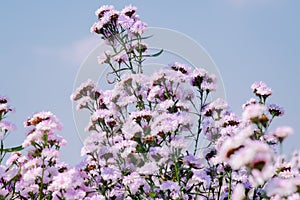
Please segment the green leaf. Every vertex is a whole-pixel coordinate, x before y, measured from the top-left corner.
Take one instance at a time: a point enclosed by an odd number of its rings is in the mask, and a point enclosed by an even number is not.
[[[163,53],[163,49],[160,50],[160,51],[154,54],[150,55],[143,55],[143,57],[156,57],[162,54]]]
[[[20,146],[14,147],[3,149],[4,152],[13,152],[20,151],[24,149],[21,144]]]
[[[132,42],[138,40],[143,40],[153,37],[153,35],[148,35],[150,36],[139,37],[141,38],[136,38],[129,40],[128,41],[128,42]]]

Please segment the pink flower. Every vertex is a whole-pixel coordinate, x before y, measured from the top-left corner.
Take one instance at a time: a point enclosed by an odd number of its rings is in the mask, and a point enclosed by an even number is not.
[[[110,5],[104,5],[102,6],[98,9],[95,11],[95,15],[99,18],[97,19],[101,19],[105,13],[110,11],[113,10],[114,10],[114,6]]]
[[[260,104],[252,104],[247,106],[246,106],[242,115],[243,120],[247,121],[248,120],[253,120],[261,117],[264,113],[266,109],[266,107],[264,105]]]
[[[283,127],[279,127],[273,132],[273,136],[274,136],[281,142],[287,137],[293,134],[293,129],[291,127],[285,126],[281,126]]]
[[[242,105],[243,110],[245,110],[246,107],[253,104],[258,104],[258,101],[256,99],[252,98],[251,99],[246,102],[246,103]]]
[[[260,81],[261,82],[256,82],[252,84],[251,89],[253,90],[253,94],[254,92],[257,96],[261,96],[265,98],[271,95],[272,93],[271,87],[270,89],[264,82]]]
[[[132,26],[130,29],[131,33],[141,35],[145,32],[147,28],[147,24],[139,20],[140,21],[136,21]]]
[[[22,154],[19,152],[13,152],[7,160],[6,163],[6,165],[10,166],[11,165],[17,161],[18,161],[18,160],[21,156]]]
[[[135,194],[141,186],[146,184],[146,180],[141,177],[137,172],[134,172],[129,175],[123,177],[123,181],[122,181],[124,185],[130,188],[131,193]]]
[[[270,180],[265,187],[266,187],[266,191],[268,196],[273,196],[277,195],[281,197],[289,196],[290,195],[297,191],[297,188],[293,181],[293,179],[288,179],[274,178]]]
[[[16,126],[12,123],[7,121],[0,121],[0,130],[5,132],[12,131],[16,130]]]
[[[128,16],[124,14],[121,14],[118,19],[118,23],[121,27],[125,29],[129,29],[134,23],[134,20]]]
[[[131,16],[134,15],[136,13],[137,9],[137,8],[131,5],[130,5],[126,6],[126,7],[122,9],[121,13],[129,17],[133,17]]]
[[[102,64],[109,63],[112,56],[112,53],[108,50],[106,50],[106,51],[97,57],[99,65],[100,64]]]

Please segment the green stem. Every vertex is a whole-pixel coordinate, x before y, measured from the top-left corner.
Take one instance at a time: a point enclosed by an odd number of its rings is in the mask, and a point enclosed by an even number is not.
[[[42,166],[43,166],[42,170],[42,174],[40,186],[38,200],[42,200],[43,198],[43,191],[44,185],[43,181],[45,169],[45,168],[44,164],[45,166],[44,160],[43,158],[43,161]]]
[[[198,129],[197,133],[195,146],[194,149],[194,155],[196,155],[198,146],[198,144],[201,132],[202,132],[201,125],[202,121],[202,117],[201,113],[203,106],[203,93],[202,91],[198,91],[200,92],[200,107],[199,111],[200,115],[199,113],[198,124]]]

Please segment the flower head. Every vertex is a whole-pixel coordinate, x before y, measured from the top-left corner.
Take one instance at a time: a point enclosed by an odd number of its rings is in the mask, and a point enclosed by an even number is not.
[[[272,95],[272,91],[271,88],[268,87],[264,82],[260,81],[261,82],[254,82],[251,87],[251,88],[253,91],[253,93],[260,97],[262,97],[266,98],[271,95]]]

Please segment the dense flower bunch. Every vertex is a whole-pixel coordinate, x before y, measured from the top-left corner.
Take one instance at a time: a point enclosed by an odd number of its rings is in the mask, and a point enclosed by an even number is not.
[[[99,63],[107,65],[113,70],[107,74],[115,79],[107,82],[114,85],[113,89],[103,91],[91,80],[86,81],[71,95],[71,99],[77,103],[77,109],[84,109],[90,112],[90,119],[86,129],[90,133],[81,151],[83,161],[75,167],[71,167],[59,160],[59,148],[67,144],[65,140],[54,132],[61,129],[61,125],[55,115],[50,112],[38,112],[31,117],[23,124],[30,129],[22,146],[11,148],[4,148],[4,140],[10,131],[14,130],[14,125],[3,120],[12,109],[8,104],[7,98],[0,97],[1,163],[6,154],[11,154],[4,164],[0,164],[0,199],[84,199],[88,200],[109,199],[210,199],[231,199],[235,200],[250,199],[300,199],[300,155],[297,150],[288,161],[282,154],[282,142],[294,131],[289,127],[279,127],[274,130],[271,126],[272,121],[285,113],[278,105],[267,103],[273,91],[263,82],[255,82],[251,87],[255,96],[243,105],[243,113],[241,117],[231,112],[227,103],[222,99],[211,100],[210,94],[216,90],[216,77],[203,69],[194,69],[184,64],[175,62],[155,72],[149,76],[142,73],[143,61],[149,57],[158,56],[162,51],[150,55],[142,35],[148,26],[138,18],[135,7],[127,6],[121,11],[116,11],[113,6],[103,6],[95,12],[99,21],[92,26],[91,31],[100,35],[112,48],[99,57]],[[26,153],[21,153],[21,149],[26,149]]]

